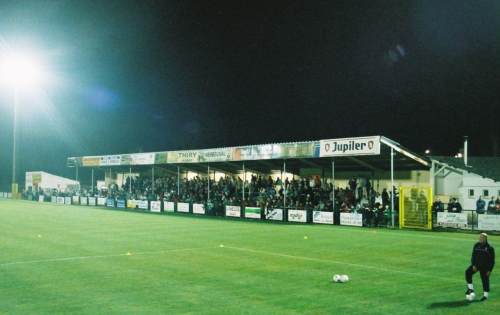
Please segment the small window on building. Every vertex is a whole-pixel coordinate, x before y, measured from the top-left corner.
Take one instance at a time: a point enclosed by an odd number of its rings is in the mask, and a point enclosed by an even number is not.
[[[483,190],[483,195],[484,197],[488,197],[489,195],[489,191],[487,190]]]
[[[474,197],[474,189],[469,189],[469,197]]]

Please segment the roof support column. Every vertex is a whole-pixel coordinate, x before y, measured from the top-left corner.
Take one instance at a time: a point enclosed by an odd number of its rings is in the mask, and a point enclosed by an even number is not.
[[[332,168],[332,211],[335,211],[335,163],[333,157],[331,162]]]
[[[242,194],[242,202],[246,201],[245,200],[245,192],[246,176],[245,164],[243,161],[242,171],[243,169],[243,177]]]
[[[177,166],[177,199],[181,198],[180,197],[180,168],[181,167]]]
[[[281,181],[282,181],[283,189],[283,200],[284,212],[286,208],[286,187],[284,177],[286,173],[286,162],[287,161],[283,160],[283,171]]]
[[[207,173],[208,177],[207,192],[207,203],[210,198],[210,167],[208,163],[207,165]]]
[[[394,150],[392,146],[391,149],[391,160],[390,158],[391,164],[391,216],[392,228],[394,228],[395,222],[395,217],[394,198],[394,192],[395,194],[394,187]]]

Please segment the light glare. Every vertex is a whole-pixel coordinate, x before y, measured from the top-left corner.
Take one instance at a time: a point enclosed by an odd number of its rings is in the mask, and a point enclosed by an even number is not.
[[[9,54],[4,54],[0,55],[0,83],[3,85],[20,89],[37,87],[41,84],[43,71],[39,60],[33,56],[26,54],[15,54],[11,53]]]

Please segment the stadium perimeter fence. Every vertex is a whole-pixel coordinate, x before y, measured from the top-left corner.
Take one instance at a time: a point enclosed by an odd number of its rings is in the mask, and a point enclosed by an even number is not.
[[[257,221],[288,222],[303,224],[311,223],[315,224],[338,225],[365,227],[391,227],[391,212],[387,211],[382,214],[332,211],[322,211],[307,209],[296,209],[291,207],[283,208],[265,209],[260,207],[237,205],[225,205],[221,207],[215,207],[208,203],[178,202],[151,200],[137,200],[121,198],[92,197],[78,196],[49,196],[42,195],[25,198],[37,202],[45,202],[57,204],[104,207],[116,209],[146,211],[160,213],[173,213],[197,215],[219,216],[238,219],[248,219]],[[436,230],[446,230],[487,231],[500,232],[500,214],[479,214],[474,210],[464,210],[460,212],[432,212],[430,227]],[[0,192],[0,198],[11,198],[12,194],[5,192]],[[397,211],[395,217],[395,223],[400,222]]]

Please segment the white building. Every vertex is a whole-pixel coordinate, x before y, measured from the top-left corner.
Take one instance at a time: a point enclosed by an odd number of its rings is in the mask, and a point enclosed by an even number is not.
[[[431,171],[431,185],[433,185],[434,195],[443,198],[446,203],[449,197],[457,197],[464,210],[476,210],[476,202],[480,196],[487,202],[492,197],[497,198],[500,194],[500,158],[496,157],[469,157],[465,166],[465,160],[451,157],[433,157]]]
[[[39,189],[48,190],[56,189],[60,192],[77,191],[80,185],[81,184],[77,181],[62,177],[51,174],[41,171],[36,171],[32,172],[26,172],[25,191],[30,189],[35,190]]]

